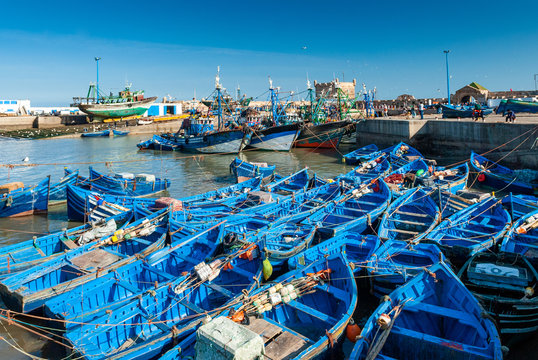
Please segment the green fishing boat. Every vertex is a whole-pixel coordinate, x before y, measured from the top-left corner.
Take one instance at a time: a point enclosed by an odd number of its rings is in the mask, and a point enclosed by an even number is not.
[[[140,115],[144,114],[155,101],[157,97],[144,98],[144,90],[131,91],[129,84],[126,88],[117,95],[101,96],[103,95],[95,96],[97,92],[95,85],[91,84],[86,98],[74,98],[75,102],[80,110],[87,114],[100,118],[116,118]]]

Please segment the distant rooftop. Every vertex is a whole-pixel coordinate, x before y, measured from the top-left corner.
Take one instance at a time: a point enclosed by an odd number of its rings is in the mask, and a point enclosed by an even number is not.
[[[479,84],[475,82],[473,82],[468,85],[469,86],[475,88],[479,90],[489,90]]]

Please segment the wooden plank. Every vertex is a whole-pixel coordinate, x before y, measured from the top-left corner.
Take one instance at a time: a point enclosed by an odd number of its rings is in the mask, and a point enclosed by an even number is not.
[[[66,240],[61,240],[68,249],[73,249],[78,248],[78,245],[71,240],[69,239],[64,239]]]
[[[283,360],[296,358],[295,357],[307,348],[307,343],[300,338],[288,332],[283,332],[265,347],[265,357],[274,360]]]
[[[267,320],[251,317],[250,318],[250,324],[246,327],[250,330],[261,336],[265,344],[276,336],[282,333],[282,329],[279,327],[266,321]]]
[[[395,213],[405,215],[421,217],[430,217],[430,215],[426,214],[415,213],[402,211],[400,210],[396,210]]]
[[[122,258],[116,255],[101,249],[96,249],[81,255],[72,259],[71,262],[74,265],[80,268],[85,270],[91,268],[103,268],[116,262],[122,259]]]
[[[417,232],[404,230],[398,229],[388,229],[388,231],[392,231],[394,232],[407,234],[416,235],[420,233]]]
[[[398,219],[389,218],[386,220],[396,222],[403,223],[411,225],[424,226],[429,226],[426,224],[422,223],[413,221]]]

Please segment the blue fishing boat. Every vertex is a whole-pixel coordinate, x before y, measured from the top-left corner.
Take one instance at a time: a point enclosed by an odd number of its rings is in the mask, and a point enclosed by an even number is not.
[[[333,182],[306,191],[295,193],[288,197],[280,200],[274,203],[256,206],[242,211],[242,216],[247,216],[252,215],[270,221],[280,223],[289,222],[298,223],[322,208],[329,205],[331,201],[336,199],[344,193],[353,189],[344,184]]]
[[[432,173],[428,172],[426,177],[419,177],[419,183],[425,187],[429,187],[437,190],[447,191],[456,194],[460,191],[466,189],[469,175],[469,168],[467,163],[451,168],[437,167]]]
[[[230,164],[230,171],[234,174],[237,183],[253,178],[260,177],[265,181],[269,181],[273,177],[276,167],[275,165],[269,166],[265,163],[255,163],[244,161],[236,157]]]
[[[433,244],[417,243],[419,244],[410,244],[400,241],[388,240],[374,252],[366,265],[367,272],[370,278],[372,290],[375,296],[379,297],[390,294],[394,290],[408,281],[424,270],[441,261],[445,261],[445,257],[437,246]]]
[[[231,309],[227,316],[237,323],[246,318],[239,326],[243,326],[262,336],[264,344],[264,354],[267,358],[308,359],[321,355],[335,342],[341,337],[355,309],[357,302],[357,289],[354,277],[345,255],[337,254],[311,264],[307,267],[294,270],[276,279],[274,283],[270,283],[251,293]],[[219,344],[212,344],[208,349],[207,356],[211,356],[208,352],[212,351]],[[230,327],[222,327],[223,332]],[[270,331],[270,336],[265,330]]]
[[[475,109],[475,105],[459,105],[441,104],[443,118],[471,118]],[[485,107],[481,108],[482,114],[484,116],[490,115],[493,111],[493,109]]]
[[[361,162],[361,159],[379,150],[377,146],[374,144],[370,144],[353,151],[344,155],[343,156],[343,162],[344,162],[348,165],[354,165]]]
[[[355,264],[354,272],[356,273],[362,270],[364,266],[375,250],[379,247],[380,241],[377,236],[369,235],[361,235],[354,232],[346,232],[322,242],[288,259],[288,269],[296,269],[307,266],[317,261],[328,257],[335,254],[345,254],[348,261]]]
[[[521,217],[516,221],[513,224],[502,241],[501,251],[508,252],[517,253],[525,256],[532,262],[534,266],[538,266],[538,209]]]
[[[37,213],[46,213],[48,210],[48,203],[50,184],[50,176],[33,186],[24,187],[23,183],[18,182],[6,184],[0,187],[0,217],[14,217],[30,215]]]
[[[122,306],[69,331],[64,337],[73,347],[75,357],[82,356],[89,359],[149,359],[160,355],[198,327],[210,316],[214,316],[227,307],[227,303],[239,303],[238,296],[243,296],[257,286],[261,276],[261,263],[259,258],[251,260],[237,257],[232,259],[216,259],[208,263],[202,262],[192,271],[180,277],[168,286],[162,286],[152,290]],[[109,323],[113,326],[95,326],[95,324]],[[116,324],[121,324],[122,331],[118,331]]]
[[[136,196],[153,194],[168,189],[170,186],[170,180],[157,178],[151,174],[139,174],[135,175],[130,173],[121,173],[110,176],[95,170],[90,165],[89,170],[89,180],[92,185],[96,185],[114,190],[127,192],[127,195]]]
[[[244,233],[234,233],[236,236],[229,237],[228,242],[231,238],[237,241],[227,244],[233,248],[240,244],[247,247],[253,244],[259,247],[271,264],[275,271],[280,271],[289,258],[309,247],[313,240],[316,230],[316,226],[290,223],[284,223],[269,227],[258,232],[254,235],[242,237]]]
[[[290,123],[292,124],[287,124],[269,127],[261,130],[255,129],[250,142],[247,147],[254,149],[276,151],[290,151],[301,130],[300,123]]]
[[[472,205],[452,215],[443,221],[425,237],[426,240],[436,243],[446,255],[452,261],[461,265],[469,257],[479,252],[485,251],[499,242],[511,224],[510,214],[502,207],[501,201],[493,197],[490,197],[482,201]]]
[[[111,133],[112,132],[108,129],[106,129],[106,130],[94,132],[85,132],[81,134],[81,137],[109,137]]]
[[[417,243],[439,223],[441,216],[439,208],[427,193],[422,188],[409,189],[400,197],[391,203],[383,215],[378,230],[378,235],[383,241],[388,240],[400,240]]]
[[[302,190],[306,190],[310,183],[310,180],[307,167],[297,172],[284,177],[278,178],[278,177],[273,181],[267,184],[262,187],[263,190],[268,192],[284,194],[289,194],[298,192]]]
[[[110,218],[105,221],[90,223],[70,229],[65,229],[51,234],[38,237],[35,236],[31,239],[14,244],[4,246],[0,248],[0,279],[9,276],[28,268],[44,262],[71,250],[79,247],[89,241],[95,241],[105,236],[111,235],[117,230],[117,226],[128,222],[133,216],[133,211],[125,212]]]
[[[411,146],[405,143],[401,142],[394,146],[387,149],[388,151],[390,148],[389,159],[394,169],[405,165],[418,159],[424,159],[424,156],[418,150]]]
[[[492,161],[474,152],[471,152],[470,163],[473,170],[476,174],[476,179],[479,184],[486,186],[495,190],[500,190],[517,194],[523,194],[532,195],[538,193],[538,171],[531,170],[527,169],[523,170],[513,170]]]
[[[112,132],[113,132],[113,136],[125,136],[129,134],[129,131],[124,131],[113,129]]]
[[[510,214],[513,222],[514,222],[523,216],[538,209],[538,198],[534,196],[530,195],[515,195],[511,193],[502,198],[502,203],[505,208]]]
[[[78,171],[79,170],[67,173],[64,177],[60,179],[60,181],[54,184],[50,185],[49,195],[48,198],[49,205],[54,205],[62,203],[67,200],[67,185],[75,185],[78,181]]]
[[[366,359],[386,359],[417,360],[490,359],[501,360],[502,356],[500,340],[494,322],[483,314],[483,310],[478,302],[445,263],[439,263],[420,273],[404,285],[393,291],[373,313],[366,323],[350,357],[351,360]]]
[[[359,166],[348,172],[337,177],[337,180],[343,180],[348,182],[352,182],[358,185],[363,182],[368,180],[372,180],[378,178],[382,178],[389,174],[391,170],[391,165],[389,161],[387,155],[383,155],[376,158],[370,160],[362,162]]]
[[[136,221],[114,233],[114,235],[102,238],[98,243],[90,242],[86,244],[38,265],[27,269],[4,279],[0,283],[0,293],[6,305],[12,310],[27,313],[41,308],[44,303],[50,299],[96,278],[112,271],[119,267],[135,261],[152,253],[164,246],[168,225],[167,217],[169,210],[165,209]]]
[[[525,335],[529,335],[538,330],[538,295],[534,290],[538,285],[538,272],[525,257],[514,253],[500,253],[496,254],[487,252],[477,254],[468,260],[458,273],[458,277],[480,302],[485,310],[496,320],[503,339],[515,341],[525,339]]]
[[[376,181],[363,184],[342,197],[337,199],[305,219],[304,223],[312,224],[318,227],[318,233],[321,239],[327,239],[347,231],[353,231],[357,233],[362,233],[373,226],[379,216],[387,209],[392,197],[391,191],[385,183],[381,179]]]
[[[397,167],[393,167],[391,172],[383,179],[385,181],[392,191],[394,199],[401,196],[405,191],[420,185],[424,178],[429,177],[429,166],[420,158]]]
[[[89,323],[94,319],[122,306],[149,290],[163,286],[167,286],[184,273],[192,271],[195,266],[214,256],[218,246],[222,240],[224,227],[222,222],[200,231],[193,231],[176,222],[171,224],[171,231],[173,235],[171,246],[162,249],[144,259],[122,266],[107,274],[84,284],[47,301],[44,307],[44,312],[51,320],[51,325],[58,328],[71,330],[81,323]]]

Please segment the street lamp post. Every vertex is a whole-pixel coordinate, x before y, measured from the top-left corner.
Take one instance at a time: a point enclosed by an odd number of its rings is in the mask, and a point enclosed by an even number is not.
[[[451,101],[450,98],[450,94],[449,73],[448,56],[448,52],[449,54],[450,50],[444,50],[446,61],[446,65],[447,83],[448,103],[450,106]]]
[[[98,102],[99,98],[99,60],[102,58],[98,57],[95,57],[96,64],[97,70],[97,74],[96,91],[96,103]]]

